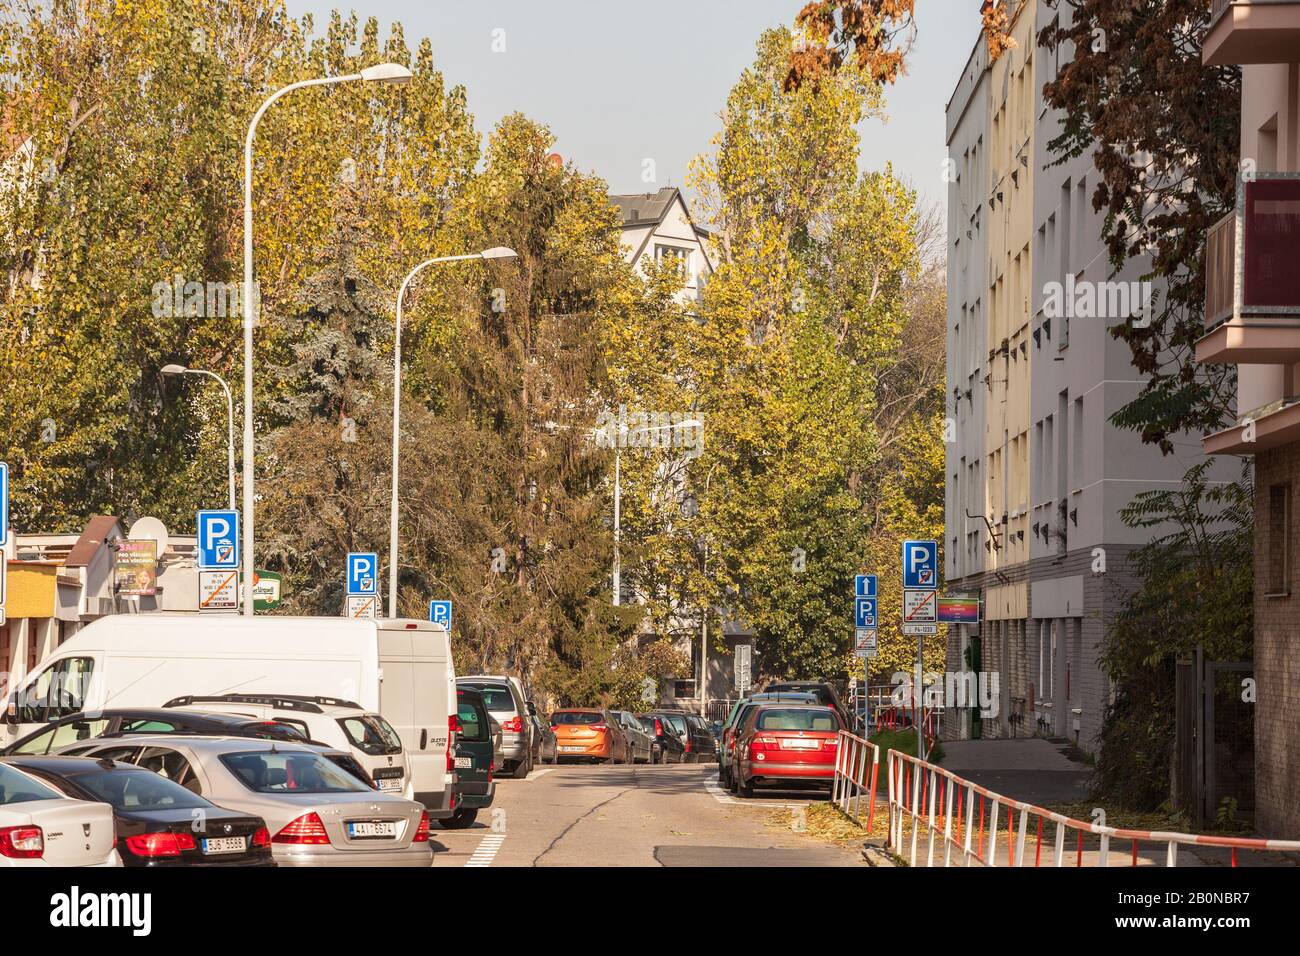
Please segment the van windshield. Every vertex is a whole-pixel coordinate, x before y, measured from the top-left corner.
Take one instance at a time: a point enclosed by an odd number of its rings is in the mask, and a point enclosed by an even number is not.
[[[472,687],[480,692],[488,710],[493,713],[516,713],[516,707],[513,697],[508,687],[501,685],[465,685]]]

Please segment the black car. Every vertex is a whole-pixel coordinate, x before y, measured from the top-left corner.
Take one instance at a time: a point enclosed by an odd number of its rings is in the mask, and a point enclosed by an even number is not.
[[[482,693],[478,689],[460,685],[457,689],[457,710],[460,727],[457,737],[454,757],[456,772],[456,806],[451,817],[438,820],[439,824],[445,829],[461,829],[470,827],[475,821],[479,810],[490,806],[493,802],[496,785],[494,781],[495,764],[493,720],[487,710]]]
[[[685,761],[685,750],[682,740],[675,728],[663,717],[655,713],[637,714],[636,716],[652,740],[651,764],[681,763]]]
[[[708,724],[696,714],[675,710],[659,710],[651,712],[646,716],[655,717],[668,724],[671,730],[676,733],[682,744],[685,762],[706,762],[712,760],[717,754],[717,742]]]
[[[770,684],[763,690],[767,693],[783,692],[810,693],[815,695],[820,705],[832,707],[847,724],[849,717],[848,712],[840,700],[832,684],[824,681],[784,681]]]
[[[263,818],[223,808],[152,770],[112,760],[62,756],[17,756],[4,758],[6,763],[37,777],[71,798],[106,803],[113,807],[118,851],[125,866],[152,867],[177,866],[273,866],[270,836]]]
[[[174,709],[129,708],[77,713],[57,719],[1,750],[0,755],[67,753],[70,745],[99,738],[143,734],[175,733],[204,736],[232,736],[289,741],[298,743],[309,742],[300,730],[288,724],[236,715]]]

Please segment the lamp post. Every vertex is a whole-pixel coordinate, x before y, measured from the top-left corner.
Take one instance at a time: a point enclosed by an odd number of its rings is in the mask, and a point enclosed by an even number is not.
[[[397,298],[395,321],[395,339],[392,432],[392,458],[391,483],[389,561],[389,589],[388,612],[390,619],[397,616],[398,562],[398,541],[400,422],[400,402],[402,369],[401,352],[402,313],[404,297],[408,287],[417,275],[428,266],[442,263],[473,260],[490,260],[515,258],[518,253],[506,247],[493,247],[478,253],[431,258],[415,266],[407,275],[401,284]]]
[[[637,429],[632,431],[621,431],[615,447],[614,520],[614,547],[612,577],[613,583],[613,606],[621,606],[621,558],[620,553],[621,531],[621,448],[623,441],[634,435],[683,428],[692,428],[701,427],[701,422],[692,419],[674,424]]]
[[[396,63],[384,63],[364,69],[359,73],[336,77],[324,77],[292,83],[276,91],[261,104],[251,120],[245,140],[244,161],[244,277],[241,300],[244,319],[244,413],[243,452],[244,592],[243,615],[251,618],[254,613],[254,449],[253,332],[256,322],[259,303],[254,291],[253,256],[253,210],[252,195],[253,149],[257,125],[269,107],[286,94],[297,89],[359,81],[398,84],[409,82],[413,76],[408,69]]]
[[[160,369],[161,373],[168,376],[189,375],[198,375],[210,377],[219,383],[224,392],[228,411],[227,469],[228,475],[228,507],[232,510],[236,508],[235,485],[233,397],[228,384],[221,376],[211,371],[200,369],[190,369],[178,364],[167,364]]]

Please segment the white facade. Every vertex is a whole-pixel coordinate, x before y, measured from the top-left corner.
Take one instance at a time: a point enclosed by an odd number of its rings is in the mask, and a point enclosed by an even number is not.
[[[626,261],[633,265],[639,275],[645,276],[645,265],[649,262],[661,263],[667,258],[678,259],[683,269],[684,283],[677,301],[684,303],[697,299],[714,270],[713,261],[707,246],[708,232],[695,226],[680,190],[674,187],[665,187],[655,193],[614,195],[610,198],[620,210],[622,229],[621,239]]]

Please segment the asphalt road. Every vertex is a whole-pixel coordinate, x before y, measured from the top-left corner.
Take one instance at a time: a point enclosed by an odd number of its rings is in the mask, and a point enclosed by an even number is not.
[[[807,792],[764,792],[753,800],[738,800],[717,787],[717,767],[713,764],[662,766],[565,765],[538,768],[525,780],[499,780],[494,807],[480,813],[474,828],[454,832],[435,827],[433,837],[444,849],[436,854],[434,866],[864,866],[859,852],[818,844],[804,834],[770,824],[774,810],[793,814],[811,800]]]

